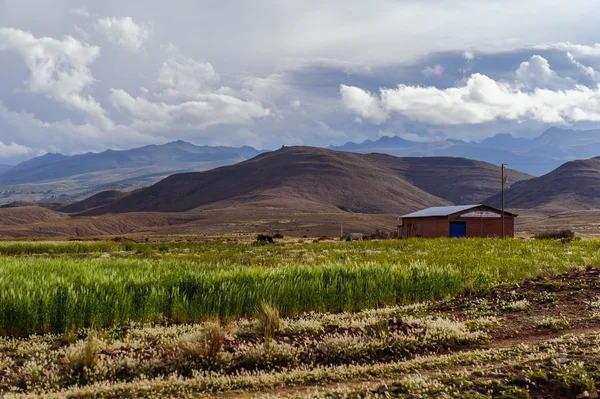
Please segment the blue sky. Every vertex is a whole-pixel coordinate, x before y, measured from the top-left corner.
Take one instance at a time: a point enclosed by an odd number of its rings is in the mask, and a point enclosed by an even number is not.
[[[47,152],[75,153],[127,148],[181,139],[208,145],[248,145],[268,149],[299,144],[324,146],[396,134],[406,138],[424,141],[451,138],[479,141],[502,131],[529,138],[550,127],[596,128],[600,119],[600,45],[596,45],[600,4],[596,1],[571,2],[552,0],[521,1],[505,0],[440,1],[374,0],[370,1],[206,0],[141,1],[1,0],[0,11],[0,163],[13,163]]]

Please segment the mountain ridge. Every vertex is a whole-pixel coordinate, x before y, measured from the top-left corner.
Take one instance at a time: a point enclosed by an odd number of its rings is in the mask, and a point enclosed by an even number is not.
[[[58,154],[47,154],[24,162],[14,167],[0,177],[0,185],[13,185],[38,182],[71,176],[79,174],[129,167],[139,167],[180,162],[201,162],[214,161],[232,158],[247,159],[259,154],[260,151],[248,146],[238,147],[223,147],[197,146],[191,143],[180,140],[160,145],[149,145],[128,150],[113,150],[109,149],[98,153],[91,152],[69,156]]]
[[[376,152],[405,157],[414,156],[445,156],[462,157],[487,162],[498,165],[505,163],[510,165],[516,169],[535,176],[540,176],[550,172],[566,162],[577,159],[585,159],[600,155],[600,130],[572,130],[556,128],[551,128],[546,130],[539,136],[535,138],[514,137],[511,133],[499,133],[480,142],[467,141],[452,139],[441,140],[430,142],[419,142],[407,140],[397,136],[384,136],[377,140],[366,140],[361,143],[349,142],[340,146],[328,146],[329,149],[362,153]]]
[[[339,211],[366,213],[402,213],[425,207],[452,204],[452,200],[479,201],[487,198],[490,192],[498,191],[500,169],[492,165],[465,159],[400,158],[382,154],[358,154],[311,147],[287,147],[276,151],[262,154],[248,161],[203,172],[173,175],[149,187],[138,190],[111,204],[85,212],[81,215],[97,215],[109,213],[140,212],[184,212],[205,207],[226,205],[257,204],[264,206],[283,206],[304,211],[315,210],[328,212]],[[470,179],[460,175],[450,180],[445,173],[459,174],[460,170],[471,175]],[[515,180],[527,179],[531,177],[514,171]],[[470,183],[472,187],[466,199],[463,192]],[[444,162],[444,173],[435,165]],[[435,195],[425,190],[437,190]]]
[[[505,205],[512,208],[529,209],[539,209],[555,211],[600,209],[600,156],[590,159],[578,160],[567,162],[555,170],[543,176],[526,181],[519,182],[505,191]],[[495,194],[487,200],[492,205],[498,205],[502,202],[499,194]]]

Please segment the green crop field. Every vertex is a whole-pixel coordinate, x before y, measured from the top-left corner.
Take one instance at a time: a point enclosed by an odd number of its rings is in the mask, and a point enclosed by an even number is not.
[[[158,323],[192,323],[216,317],[242,317],[254,314],[262,302],[270,303],[286,316],[293,316],[306,311],[333,312],[350,311],[437,299],[521,281],[527,278],[555,274],[572,269],[582,269],[597,262],[600,243],[596,241],[580,241],[564,243],[554,241],[490,240],[483,239],[465,240],[408,240],[341,243],[292,243],[258,246],[242,243],[197,243],[143,244],[104,242],[0,243],[0,334],[17,336],[50,332],[60,333],[82,327],[100,328],[127,325],[131,322]]]
[[[321,398],[529,398],[596,397],[600,374],[600,241],[414,239],[404,240],[352,242],[289,241],[268,245],[237,242],[222,243],[12,242],[0,243],[0,397],[9,399],[192,398],[202,397]]]

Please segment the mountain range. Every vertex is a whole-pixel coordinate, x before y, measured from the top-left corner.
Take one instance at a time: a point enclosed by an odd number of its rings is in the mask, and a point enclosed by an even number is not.
[[[4,225],[0,236],[13,238],[39,236],[78,236],[133,233],[182,234],[229,233],[250,234],[259,231],[277,231],[298,235],[339,235],[340,224],[359,231],[372,231],[376,228],[393,229],[399,215],[427,207],[454,204],[481,203],[499,205],[500,167],[489,163],[454,157],[397,157],[379,153],[363,154],[310,147],[286,147],[279,150],[260,154],[251,159],[205,171],[174,174],[146,187],[128,191],[107,190],[62,207],[53,205],[46,209],[28,204],[17,204],[13,207],[0,207],[0,225]],[[591,214],[576,213],[600,208],[600,158],[570,161],[548,174],[536,177],[508,169],[510,186],[506,187],[506,206],[519,212],[528,228],[535,229],[536,224],[558,214],[563,222],[572,214],[576,218],[589,218]],[[20,217],[28,224],[16,223]]]
[[[173,175],[149,187],[135,191],[124,197],[107,195],[114,198],[114,203],[98,206],[91,210],[92,205],[105,203],[96,196],[77,204],[72,204],[73,209],[90,209],[82,215],[98,215],[112,213],[151,212],[183,212],[210,207],[228,207],[252,204],[262,207],[270,207],[303,212],[347,212],[373,214],[395,213],[399,214],[426,207],[447,205],[457,202],[480,202],[499,190],[500,180],[500,168],[487,163],[457,158],[402,158],[381,154],[357,154],[312,147],[288,147],[260,155],[248,161],[203,172]],[[532,177],[518,172],[511,172],[511,176],[516,182]]]
[[[250,147],[221,147],[199,146],[183,141],[176,141],[162,145],[153,145],[122,151],[109,150],[99,153],[91,153],[69,156],[58,154],[47,154],[30,160],[4,170],[0,169],[0,201],[5,203],[15,201],[34,201],[69,202],[87,197],[98,192],[112,189],[126,191],[147,186],[175,173],[206,170],[235,163],[252,158],[262,152]]]
[[[368,140],[361,143],[349,142],[342,146],[329,146],[334,150],[366,153],[379,152],[402,157],[413,156],[423,157],[438,156],[462,157],[491,163],[496,165],[507,164],[512,168],[536,176],[543,175],[555,169],[564,163],[572,160],[590,158],[600,155],[600,130],[589,130],[581,131],[552,128],[545,131],[538,137],[532,139],[526,138],[517,138],[508,133],[498,134],[479,143],[451,139],[425,143],[406,140],[397,136],[393,137],[385,136],[376,141]]]
[[[1,175],[7,171],[13,168],[15,166],[7,165],[0,165],[0,175]]]
[[[15,202],[24,203],[39,202],[67,204],[75,202],[106,191],[128,192],[149,186],[173,174],[210,170],[221,166],[232,165],[252,158],[265,152],[249,147],[219,147],[199,146],[183,141],[176,141],[162,145],[153,145],[121,151],[108,150],[100,153],[91,153],[68,156],[60,154],[47,154],[22,163],[16,166],[0,166],[0,205]],[[506,163],[513,169],[535,176],[543,175],[574,159],[589,158],[600,154],[600,130],[576,131],[553,128],[534,139],[514,137],[509,134],[500,134],[486,139],[479,143],[451,139],[429,143],[416,142],[397,137],[383,137],[376,141],[368,140],[361,143],[350,143],[329,149],[360,154],[378,153],[419,160],[419,167],[411,167],[415,175],[429,168],[434,170],[449,167],[450,157],[466,158],[494,165]],[[480,183],[469,175],[469,166],[462,168],[452,168],[454,175],[446,175],[447,179],[436,183],[430,187],[419,178],[406,177],[408,182],[438,197],[442,185],[462,185],[462,190],[453,190],[455,196],[445,198],[454,203],[472,202],[473,197],[483,198],[478,194],[471,195],[473,186]],[[103,204],[113,199],[110,195],[95,199]],[[524,179],[525,174],[515,179],[509,176],[513,183]],[[486,194],[493,195],[497,191],[489,190]]]

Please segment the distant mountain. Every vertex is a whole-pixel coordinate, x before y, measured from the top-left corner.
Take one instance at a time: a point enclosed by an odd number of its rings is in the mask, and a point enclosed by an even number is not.
[[[252,158],[262,152],[250,147],[221,147],[199,146],[183,141],[176,141],[163,145],[153,145],[122,151],[109,150],[99,153],[91,153],[69,156],[58,154],[47,154],[22,163],[0,174],[0,200],[4,202],[19,201],[63,201],[75,199],[83,193],[89,195],[112,188],[129,190],[149,185],[174,173],[206,170],[225,165],[229,165]]]
[[[342,146],[331,146],[330,149],[363,153],[379,152],[397,156],[443,156],[462,157],[491,163],[497,165],[504,163],[508,164],[513,168],[532,175],[538,176],[548,173],[564,163],[572,160],[592,158],[600,155],[600,130],[575,131],[556,128],[551,128],[542,133],[539,137],[533,139],[523,138],[517,138],[508,133],[502,133],[486,139],[479,143],[451,139],[426,143],[422,143],[405,140],[398,137],[383,137],[376,141],[368,140],[362,143],[347,143]]]
[[[502,133],[496,135],[492,137],[487,138],[480,143],[480,146],[490,148],[507,151],[517,151],[521,148],[527,148],[533,145],[533,140],[525,138],[517,138],[513,137],[510,133]]]
[[[541,177],[516,183],[505,191],[505,205],[510,208],[552,210],[558,211],[573,210],[587,210],[600,208],[600,158],[572,161]],[[500,205],[501,201],[500,195],[496,194],[487,201],[492,205]]]
[[[115,203],[86,214],[97,214],[131,212],[181,212],[208,206],[257,204],[266,207],[275,207],[308,212],[335,212],[344,211],[360,213],[400,213],[425,207],[449,204],[450,202],[426,193],[408,182],[394,169],[390,159],[383,159],[379,156],[362,155],[311,147],[287,147],[276,151],[260,155],[248,161],[204,172],[173,175],[152,186],[137,191]]]
[[[162,145],[153,145],[122,151],[109,150],[99,153],[92,153],[70,156],[66,156],[59,154],[49,154],[21,163],[0,177],[0,185],[12,185],[46,181],[86,173],[125,168],[141,168],[158,165],[174,165],[180,163],[191,163],[239,160],[251,158],[261,153],[255,149],[250,147],[233,148],[229,147],[220,147],[198,146],[182,141],[177,141]]]
[[[404,140],[398,137],[383,137],[376,141],[366,141],[360,144],[348,143],[342,146],[330,146],[329,149],[341,151],[349,151],[359,153],[382,153],[402,157],[460,157],[500,165],[505,162],[515,169],[536,176],[543,174],[559,166],[562,162],[561,160],[529,155],[518,154],[509,150],[518,144],[511,144],[512,135],[503,136],[489,139],[484,143],[467,142],[451,139],[427,143],[415,142]],[[495,144],[498,148],[492,148]]]
[[[174,175],[150,187],[136,191],[109,205],[92,210],[83,215],[130,212],[180,212],[206,208],[239,206],[253,204],[261,209],[273,207],[308,212],[327,212],[344,211],[362,213],[402,213],[426,207],[457,202],[479,202],[499,190],[500,169],[493,165],[465,159],[447,158],[400,158],[383,154],[357,154],[310,147],[288,147],[277,151],[260,155],[251,160],[205,172]],[[518,181],[532,177],[518,172],[511,172],[511,176]]]
[[[13,168],[14,168],[14,166],[8,165],[0,165],[0,175],[4,173]]]

